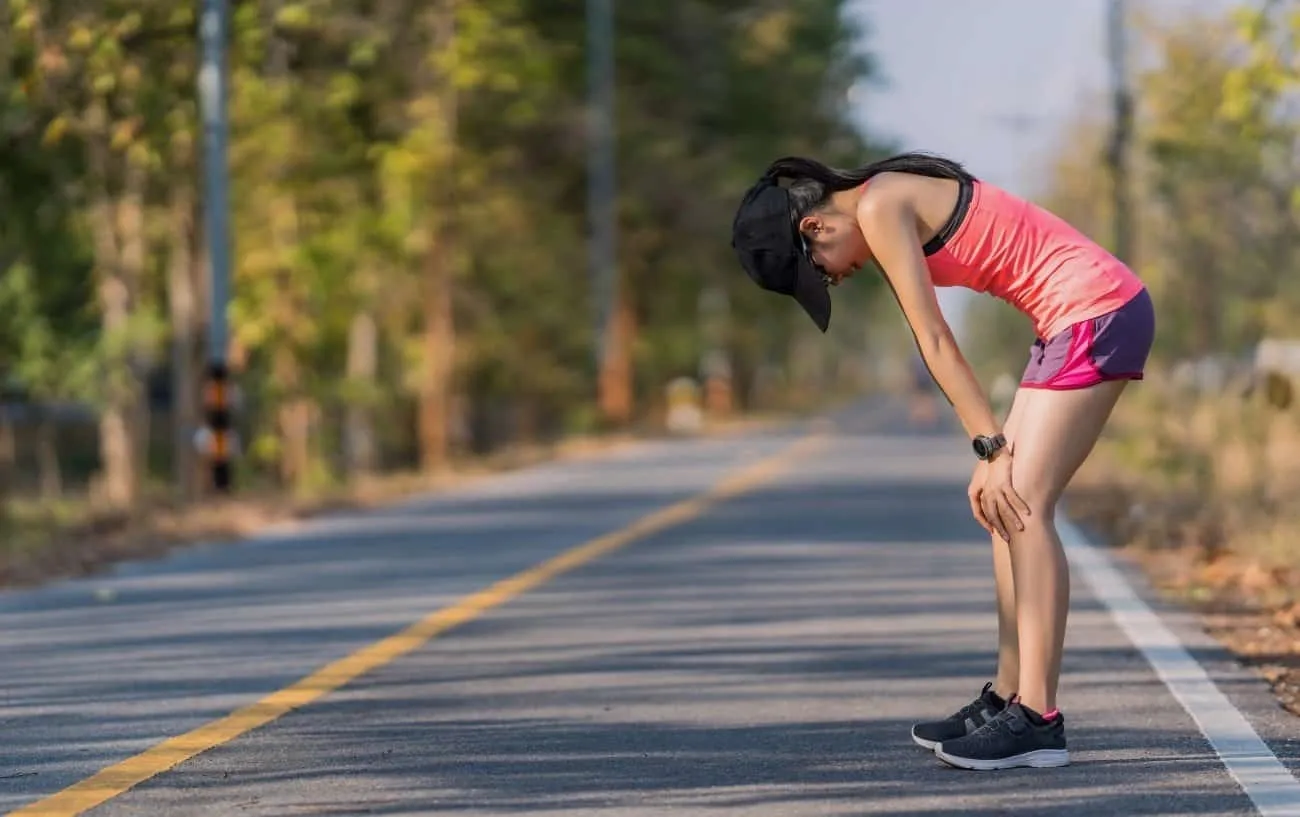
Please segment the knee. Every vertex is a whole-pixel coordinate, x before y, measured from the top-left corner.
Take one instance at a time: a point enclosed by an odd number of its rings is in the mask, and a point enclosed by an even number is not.
[[[1055,528],[1055,514],[1056,500],[1045,493],[1022,489],[1017,486],[1017,492],[1029,509],[1028,515],[1017,511],[1022,527],[1021,531],[1011,530],[1011,545],[1026,538],[1038,541],[1046,531],[1049,535]]]
[[[1019,492],[1030,511],[1029,519],[1023,521],[1027,523],[1032,521],[1041,524],[1054,524],[1055,512],[1059,497],[1047,492],[1031,490]]]
[[[1061,490],[1046,480],[1033,474],[1013,473],[1012,485],[1015,492],[1029,508],[1031,518],[1024,520],[1027,524],[1031,519],[1036,522],[1051,523],[1054,519],[1056,507],[1060,498]]]

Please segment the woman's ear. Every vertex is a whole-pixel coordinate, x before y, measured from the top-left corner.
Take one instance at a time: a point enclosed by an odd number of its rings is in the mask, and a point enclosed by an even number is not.
[[[817,215],[807,215],[800,219],[799,225],[799,231],[805,235],[815,235],[824,229],[824,223],[822,218]]]

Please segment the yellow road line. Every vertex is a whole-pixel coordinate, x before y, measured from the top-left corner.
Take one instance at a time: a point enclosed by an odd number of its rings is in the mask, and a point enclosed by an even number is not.
[[[158,744],[39,801],[11,813],[10,817],[49,817],[81,814],[164,772],[182,762],[277,719],[418,648],[430,640],[558,576],[646,536],[696,518],[719,502],[743,493],[773,478],[790,461],[821,441],[819,436],[806,437],[777,454],[731,476],[705,493],[649,514],[624,528],[599,537],[490,586],[428,616],[394,634],[327,665],[292,684],[230,714]]]

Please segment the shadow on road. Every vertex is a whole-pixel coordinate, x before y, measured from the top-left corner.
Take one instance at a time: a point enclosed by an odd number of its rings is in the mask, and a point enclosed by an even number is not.
[[[304,709],[198,757],[109,804],[103,813],[210,809],[242,814],[561,813],[669,809],[695,814],[722,808],[775,814],[1001,814],[1066,809],[1072,814],[1214,814],[1239,812],[1245,803],[1206,744],[1184,725],[1111,717],[1113,706],[1070,727],[1077,765],[1050,773],[1019,771],[984,776],[950,769],[909,742],[910,719],[954,709],[992,669],[994,608],[986,541],[964,505],[966,473],[952,473],[947,441],[838,439],[827,459],[558,579]],[[302,671],[380,637],[455,599],[445,588],[482,587],[578,542],[575,532],[608,530],[612,519],[661,502],[669,488],[597,485],[407,508],[348,522],[309,539],[248,548],[238,570],[188,572],[132,590],[92,620],[63,608],[32,616],[4,715],[7,753],[46,788],[80,759],[175,733],[177,711],[196,725],[301,677]],[[1158,682],[1127,645],[1077,645],[1066,654],[1066,671],[1077,694],[1110,700],[1112,679],[1123,675],[1126,695]],[[1100,615],[1098,603],[1081,595],[1071,615]],[[169,614],[175,627],[143,627]],[[870,469],[858,458],[885,456]]]

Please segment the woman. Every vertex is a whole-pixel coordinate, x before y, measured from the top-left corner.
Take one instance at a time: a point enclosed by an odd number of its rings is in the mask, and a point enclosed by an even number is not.
[[[1068,765],[1063,717],[1055,704],[1069,599],[1068,567],[1054,523],[1054,509],[1061,494],[1093,447],[1128,380],[1140,379],[1154,338],[1154,310],[1145,285],[1125,265],[1058,217],[972,176],[958,163],[930,155],[909,152],[846,173],[804,158],[777,160],[743,199],[733,224],[733,245],[746,272],[763,288],[791,295],[825,332],[831,315],[828,285],[837,285],[874,260],[894,292],[928,369],[971,438],[977,459],[967,493],[974,518],[991,534],[998,609],[998,672],[974,701],[945,719],[913,726],[913,739],[951,765],[975,770]],[[961,286],[1006,300],[1031,319],[1038,337],[1004,425],[1000,425],[939,309],[934,286]]]

